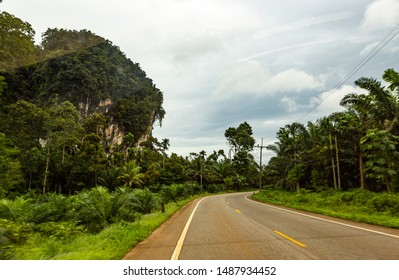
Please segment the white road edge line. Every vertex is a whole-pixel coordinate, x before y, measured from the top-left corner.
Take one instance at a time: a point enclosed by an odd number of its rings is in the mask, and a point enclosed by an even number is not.
[[[251,202],[262,205],[268,207],[281,210],[287,212],[315,219],[340,225],[365,231],[369,232],[383,235],[399,239],[399,236],[382,232],[368,229],[343,223],[330,220],[301,213],[274,206],[248,199],[249,194],[248,196],[245,196],[245,199]]]
[[[196,210],[201,202],[208,197],[204,197],[199,201],[193,210],[186,224],[178,241],[175,248],[171,258],[171,260],[178,260],[183,244],[184,241],[190,225]]]

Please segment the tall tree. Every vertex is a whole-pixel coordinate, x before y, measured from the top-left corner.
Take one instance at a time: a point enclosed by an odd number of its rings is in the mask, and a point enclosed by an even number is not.
[[[49,174],[57,191],[61,185],[65,184],[65,179],[67,171],[67,163],[69,168],[72,168],[69,159],[74,155],[74,150],[77,146],[79,142],[79,139],[83,131],[79,113],[75,107],[71,102],[67,101],[58,104],[58,100],[56,98],[53,105],[47,111],[49,116],[44,125],[47,135],[45,141],[45,149],[47,154],[46,158],[45,171],[43,181],[43,193],[47,192]]]
[[[31,65],[36,62],[34,39],[35,32],[30,24],[6,12],[2,12],[0,15],[0,71]]]
[[[371,129],[366,133],[368,134],[361,139],[361,146],[366,155],[367,159],[368,159],[365,166],[369,177],[379,180],[385,184],[386,188],[389,193],[392,193],[394,189],[393,185],[397,183],[397,179],[399,167],[399,151],[396,149],[399,144],[399,137],[393,135],[389,132],[385,130]]]
[[[252,135],[253,135],[252,128],[247,122],[245,122],[240,124],[237,128],[232,127],[228,128],[225,132],[225,136],[230,146],[234,151],[236,153],[239,151],[243,151],[248,152],[253,150],[253,147],[255,143],[255,141]]]
[[[9,142],[4,134],[0,133],[0,197],[4,197],[10,190],[22,182],[22,176],[20,163],[17,158],[19,150],[12,146]]]

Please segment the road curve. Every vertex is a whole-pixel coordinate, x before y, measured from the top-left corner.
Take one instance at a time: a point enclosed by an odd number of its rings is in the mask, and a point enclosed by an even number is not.
[[[399,260],[399,230],[353,222],[261,203],[248,199],[249,193],[236,193],[211,196],[192,202],[161,226],[149,239],[135,247],[124,259],[171,259],[172,255],[178,260],[263,260],[267,259],[278,260],[312,259],[355,260],[381,260],[386,259]],[[176,246],[180,242],[182,246]]]

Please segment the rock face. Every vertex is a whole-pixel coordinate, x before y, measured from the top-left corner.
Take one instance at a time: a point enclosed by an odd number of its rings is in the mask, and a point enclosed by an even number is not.
[[[46,106],[55,100],[58,102],[69,101],[77,107],[83,120],[97,113],[106,121],[101,126],[105,146],[121,145],[126,133],[133,133],[136,146],[148,140],[151,135],[155,121],[161,122],[165,113],[162,106],[163,100],[163,94],[146,75],[138,63],[134,63],[121,52],[119,48],[108,41],[86,30],[74,31],[52,29],[44,33],[42,47],[43,57],[37,64],[15,70],[7,76],[8,91],[14,96],[15,100],[26,99],[42,106]]]

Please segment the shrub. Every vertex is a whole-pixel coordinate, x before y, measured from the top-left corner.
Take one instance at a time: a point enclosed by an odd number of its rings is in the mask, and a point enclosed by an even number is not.
[[[2,218],[15,221],[24,221],[28,222],[31,220],[32,216],[32,199],[28,198],[29,199],[26,199],[22,197],[17,197],[17,198],[13,200],[5,199],[1,199],[0,202],[0,218]]]
[[[134,193],[132,188],[127,187],[119,187],[113,194],[111,204],[111,213],[113,222],[121,221],[125,221],[132,222],[138,219],[139,217],[140,202],[138,198]]]
[[[162,187],[161,192],[162,193],[160,193],[164,203],[167,203],[171,201],[177,203],[178,199],[184,198],[186,190],[184,185],[180,184],[173,184],[171,185]]]
[[[17,244],[22,243],[27,239],[28,235],[32,233],[33,231],[32,224],[24,222],[19,221],[15,221],[4,219],[0,219],[0,238],[4,244],[13,243]]]
[[[53,222],[64,221],[68,219],[67,215],[72,209],[71,200],[65,196],[52,193],[54,194],[47,194],[43,197],[42,201],[38,201],[33,209],[32,208],[33,214],[32,221],[38,224],[39,223]]]
[[[399,199],[398,197],[391,194],[379,194],[372,198],[369,203],[374,210],[378,212],[385,212],[389,213],[394,214],[394,215],[399,213]]]
[[[346,203],[352,203],[355,197],[354,193],[352,192],[343,192],[341,195],[341,200]]]
[[[105,187],[98,186],[90,190],[86,190],[81,192],[73,198],[75,199],[74,206],[74,210],[71,214],[74,221],[81,225],[84,225],[89,231],[94,233],[98,232],[108,226],[111,219],[111,212],[112,208],[111,199],[111,195]]]
[[[76,225],[75,223],[70,221],[71,222],[48,222],[39,224],[35,226],[34,227],[35,232],[39,233],[44,236],[52,238],[63,239],[69,239],[85,231],[83,226]]]
[[[211,184],[207,186],[207,191],[211,193],[216,193],[225,191],[226,188],[225,185],[221,184]]]
[[[142,190],[135,190],[134,195],[136,196],[138,204],[138,209],[140,213],[145,214],[150,213],[159,206],[159,201],[155,194],[146,189]]]

